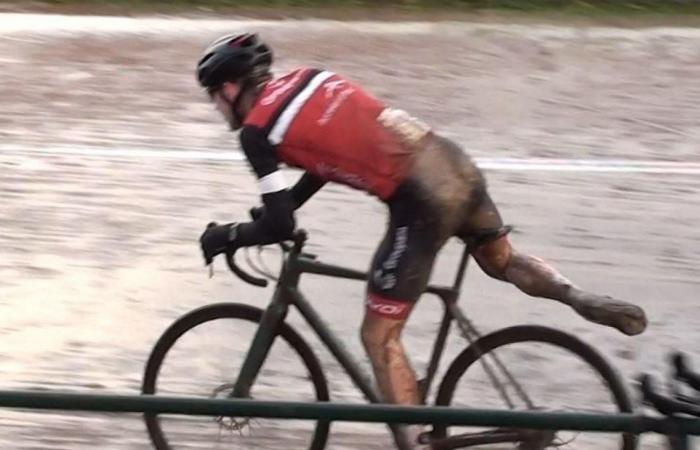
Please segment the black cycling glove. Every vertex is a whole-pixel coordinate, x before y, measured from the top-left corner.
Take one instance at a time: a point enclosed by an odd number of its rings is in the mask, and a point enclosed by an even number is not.
[[[238,232],[238,223],[231,223],[223,225],[219,225],[214,222],[210,222],[205,230],[199,239],[205,262],[205,266],[211,264],[214,257],[222,253],[235,251],[238,247],[236,243]]]
[[[266,210],[265,206],[259,206],[255,207],[252,207],[249,211],[250,216],[254,221],[259,219],[265,214],[265,210]]]

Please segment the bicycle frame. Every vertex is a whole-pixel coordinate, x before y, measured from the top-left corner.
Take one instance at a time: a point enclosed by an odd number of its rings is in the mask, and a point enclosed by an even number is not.
[[[284,253],[282,269],[269,305],[264,311],[238,304],[223,304],[199,309],[180,318],[159,340],[148,361],[143,388],[143,393],[156,393],[155,381],[164,356],[178,337],[185,331],[205,321],[220,318],[236,318],[259,323],[248,348],[238,375],[215,391],[229,390],[229,398],[251,398],[251,389],[279,333],[292,345],[311,372],[318,401],[329,401],[327,383],[317,358],[302,337],[285,323],[289,307],[296,307],[300,314],[358,388],[371,403],[379,403],[383,400],[375,387],[374,377],[368,374],[299,290],[299,281],[302,273],[366,281],[371,274],[349,268],[318,262],[314,256],[302,252],[307,233],[301,230],[294,235],[294,246],[281,242]],[[445,349],[448,334],[453,320],[469,344],[448,367],[435,399],[436,406],[451,406],[457,384],[466,370],[478,361],[480,367],[509,409],[522,406],[532,411],[536,406],[494,351],[504,345],[526,342],[550,344],[579,356],[597,372],[606,384],[616,406],[623,412],[630,412],[633,406],[618,374],[595,349],[569,334],[548,327],[536,326],[508,327],[483,336],[456,305],[471,254],[470,245],[465,245],[452,286],[428,285],[422,293],[436,295],[442,302],[444,309],[424,377],[418,381],[419,402],[425,404]],[[557,439],[557,430],[535,430],[515,428],[496,428],[484,431],[460,433],[447,433],[447,427],[439,423],[432,423],[432,430],[423,432],[417,437],[419,442],[440,450],[449,450],[486,444],[511,442],[529,448],[541,448],[545,445],[566,443]],[[233,252],[226,252],[226,261],[231,271],[245,282],[262,287],[267,286],[266,279],[276,280],[261,260],[261,269],[251,262],[250,267],[265,278],[258,278],[237,267]],[[399,422],[388,423],[399,450],[413,448],[415,442]],[[153,442],[165,442],[156,417],[145,416]],[[325,441],[330,420],[320,418],[315,435]],[[633,448],[637,441],[630,432],[622,436],[623,449]],[[517,406],[511,399],[511,393],[520,399]]]
[[[284,321],[290,305],[296,307],[311,328],[347,373],[356,386],[371,403],[381,403],[381,397],[374,387],[373,377],[364,371],[354,357],[298,289],[298,285],[301,274],[306,273],[355,280],[367,280],[368,274],[364,272],[319,262],[295,249],[289,254],[284,262],[281,274],[271,301],[264,313],[260,324],[249,349],[232,393],[232,397],[241,398],[250,397],[250,390],[275,338],[279,326]],[[452,320],[456,320],[465,335],[475,335],[475,331],[456,305],[462,283],[470,255],[469,249],[465,247],[456,275],[455,281],[452,287],[429,285],[424,292],[435,295],[442,300],[445,308],[441,324],[433,348],[426,374],[419,382],[421,400],[424,404],[441,359]]]
[[[382,403],[381,396],[374,387],[373,376],[365,372],[354,357],[298,289],[300,274],[307,273],[354,280],[367,280],[367,273],[343,267],[319,262],[301,252],[303,241],[299,241],[286,258],[272,300],[264,312],[261,321],[250,346],[231,394],[232,398],[250,398],[250,390],[276,336],[280,326],[284,321],[290,306],[296,307],[304,319],[363,394],[371,403]],[[418,380],[420,402],[425,404],[442,356],[450,328],[453,320],[470,345],[482,336],[457,305],[461,287],[471,253],[469,247],[465,246],[452,287],[428,285],[423,293],[437,296],[443,303],[444,311],[425,376]],[[436,448],[447,449],[460,448],[487,443],[514,442],[527,438],[527,434],[505,430],[487,433],[457,436],[433,442]],[[503,401],[512,409],[514,404],[496,373],[498,370],[529,408],[534,406],[529,397],[502,362],[495,355],[491,355],[492,362],[480,361],[492,384],[498,391]],[[412,448],[406,441],[396,424],[389,424],[399,449]],[[230,262],[234,269],[235,264]]]

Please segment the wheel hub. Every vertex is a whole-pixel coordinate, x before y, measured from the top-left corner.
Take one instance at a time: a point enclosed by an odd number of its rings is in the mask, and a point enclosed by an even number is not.
[[[214,421],[218,423],[221,428],[233,432],[237,432],[242,434],[244,430],[250,426],[251,419],[246,417],[219,416],[214,418]],[[233,398],[234,383],[226,383],[214,388],[209,398],[219,398],[228,399]]]

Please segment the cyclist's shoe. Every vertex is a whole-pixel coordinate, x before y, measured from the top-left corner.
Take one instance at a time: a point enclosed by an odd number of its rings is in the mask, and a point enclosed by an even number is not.
[[[617,329],[621,332],[628,335],[636,335],[642,333],[645,329],[648,323],[644,310],[638,306],[603,295],[598,295],[583,291],[573,287],[570,293],[571,305],[581,316],[590,321],[603,325],[610,326]]]
[[[425,427],[421,425],[410,425],[402,427],[402,431],[407,442],[409,447],[413,450],[432,450],[432,446],[430,444],[421,442],[422,441],[421,437],[425,434]]]

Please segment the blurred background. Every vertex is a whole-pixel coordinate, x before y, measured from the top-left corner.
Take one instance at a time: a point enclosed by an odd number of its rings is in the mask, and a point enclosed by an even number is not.
[[[549,261],[579,285],[644,306],[651,322],[647,331],[634,339],[586,322],[564,306],[526,296],[471,267],[461,300],[467,314],[485,331],[528,322],[567,330],[597,347],[630,382],[641,372],[663,373],[666,353],[676,348],[700,358],[700,227],[700,3],[696,1],[432,1],[375,2],[213,1],[159,3],[116,1],[0,2],[0,389],[52,389],[100,393],[139,393],[144,364],[155,341],[171,322],[191,309],[214,302],[235,301],[264,307],[273,290],[253,288],[230,276],[220,261],[211,280],[203,266],[197,240],[207,221],[241,221],[259,200],[255,179],[242,158],[236,135],[230,132],[194,81],[194,65],[202,49],[219,34],[257,31],[274,48],[276,74],[301,66],[325,67],[358,82],[388,104],[408,111],[462,145],[484,168],[492,194],[506,222],[515,225],[514,245]],[[310,232],[310,249],[324,260],[364,270],[385,228],[386,207],[367,195],[338,186],[327,186],[298,213],[298,223]],[[4,449],[150,449],[146,430],[138,416],[0,411],[0,447]],[[307,276],[301,284],[307,296],[368,368],[357,334],[363,311],[363,284]],[[548,354],[521,363],[543,383],[564,382],[563,396],[589,402],[588,386],[562,357]],[[421,301],[404,337],[416,368],[424,369],[441,312],[436,302]],[[328,448],[386,448],[389,441],[383,426],[338,423]],[[201,369],[226,358],[222,348],[239,330],[217,330],[182,357]],[[325,365],[334,400],[360,402],[362,398],[320,345],[301,327]],[[173,448],[275,448],[295,434],[282,426],[269,442],[193,443]],[[433,274],[434,282],[450,282],[462,247],[454,241],[444,251]],[[451,337],[445,364],[465,346],[457,335]],[[276,384],[263,393],[286,399],[289,385]],[[179,372],[197,393],[198,376],[190,368]],[[656,438],[648,437],[641,448],[661,448]],[[279,254],[265,252],[269,265],[278,267]],[[198,364],[215,347],[218,357]],[[289,169],[289,181],[300,175]]]

